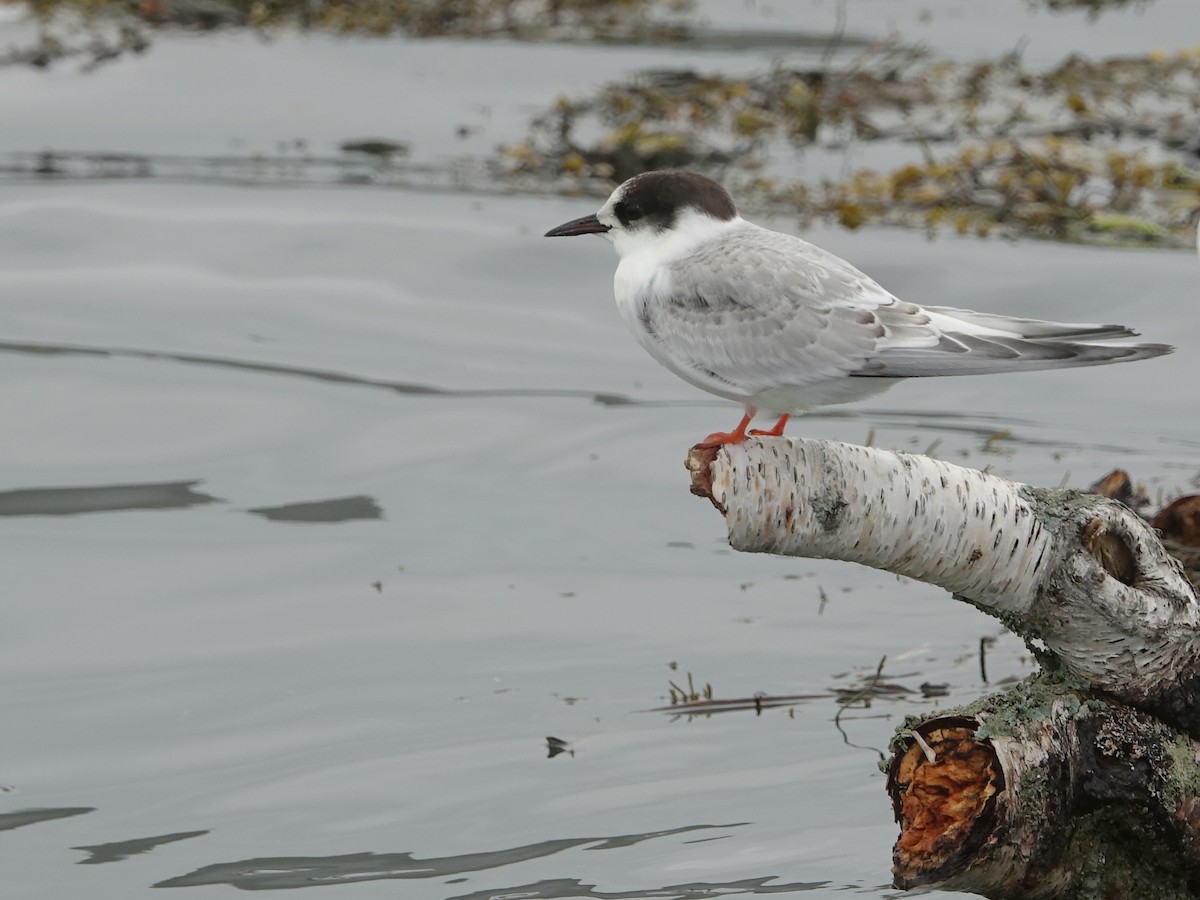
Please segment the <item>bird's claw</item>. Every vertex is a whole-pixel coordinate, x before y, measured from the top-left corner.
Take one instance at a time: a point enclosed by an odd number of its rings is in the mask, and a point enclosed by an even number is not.
[[[732,444],[738,444],[744,442],[747,437],[747,433],[743,431],[739,432],[718,432],[711,434],[695,446],[702,449],[711,449]]]

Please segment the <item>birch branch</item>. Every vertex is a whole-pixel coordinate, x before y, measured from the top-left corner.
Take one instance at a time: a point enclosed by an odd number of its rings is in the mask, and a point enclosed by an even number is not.
[[[1197,714],[1195,673],[1200,657],[1200,602],[1190,581],[1145,522],[1121,503],[1078,492],[1035,488],[927,457],[837,443],[802,439],[762,438],[714,449],[693,448],[688,458],[693,492],[709,498],[725,517],[731,546],[743,551],[852,561],[935,584],[996,617],[1023,637],[1040,640],[1068,671],[1122,700],[1137,705],[1169,700],[1176,714],[1189,720]]]
[[[1041,660],[1048,669],[1002,694],[904,726],[893,740],[887,786],[901,831],[894,850],[895,886],[906,889],[934,884],[996,898],[1200,897],[1200,602],[1190,581],[1144,520],[1120,503],[1089,494],[1034,488],[924,457],[834,443],[774,438],[689,453],[693,492],[709,498],[725,517],[732,547],[741,550],[853,561],[940,585],[1048,649]]]

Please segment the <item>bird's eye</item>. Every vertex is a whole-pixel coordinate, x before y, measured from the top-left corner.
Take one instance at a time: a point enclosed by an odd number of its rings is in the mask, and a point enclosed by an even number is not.
[[[644,213],[638,205],[624,201],[620,201],[614,204],[613,210],[618,219],[624,226],[643,217]]]

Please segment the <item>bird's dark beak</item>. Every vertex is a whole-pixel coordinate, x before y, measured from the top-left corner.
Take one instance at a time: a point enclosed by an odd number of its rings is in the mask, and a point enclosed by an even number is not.
[[[604,233],[610,231],[610,226],[601,223],[595,214],[593,214],[570,221],[548,231],[545,235],[546,237],[565,236],[572,236],[595,233]]]

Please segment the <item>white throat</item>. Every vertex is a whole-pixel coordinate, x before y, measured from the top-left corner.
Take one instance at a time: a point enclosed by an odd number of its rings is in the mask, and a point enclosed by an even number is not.
[[[630,231],[618,227],[609,232],[614,248],[621,258],[623,264],[635,257],[642,257],[653,265],[657,265],[686,256],[702,245],[716,239],[729,230],[744,223],[738,215],[729,220],[721,220],[689,207],[678,215],[672,228],[662,231],[647,228]]]

